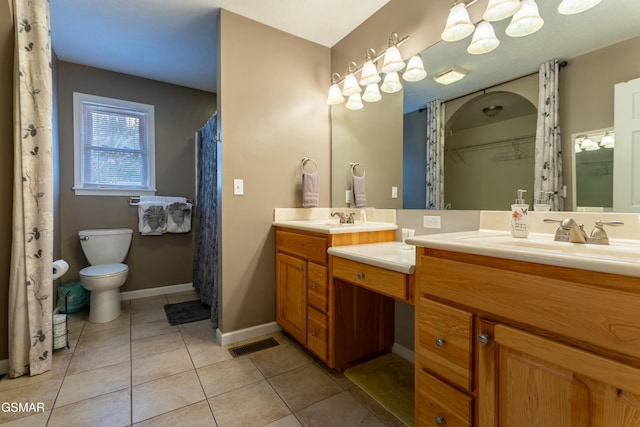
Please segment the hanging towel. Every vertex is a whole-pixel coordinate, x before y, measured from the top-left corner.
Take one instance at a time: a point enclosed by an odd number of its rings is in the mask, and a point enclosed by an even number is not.
[[[191,227],[191,221],[192,207],[191,203],[174,202],[167,206],[167,233],[185,233],[190,231]]]
[[[318,207],[319,201],[319,177],[317,173],[308,173],[304,172],[302,175],[303,186],[302,184],[303,199],[302,203],[304,208]]]
[[[352,185],[352,205],[355,205],[355,207],[363,207],[367,206],[365,180],[364,176],[355,176],[354,174]]]
[[[148,235],[160,235],[167,231],[167,214],[164,202],[140,202],[138,206],[139,224],[139,230],[141,234]]]

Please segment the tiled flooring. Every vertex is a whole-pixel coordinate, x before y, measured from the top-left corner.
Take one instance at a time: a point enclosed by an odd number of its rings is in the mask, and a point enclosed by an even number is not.
[[[215,333],[208,320],[177,326],[170,326],[165,317],[164,304],[196,299],[195,293],[188,292],[123,302],[123,314],[116,320],[103,324],[89,324],[87,311],[69,316],[70,349],[54,353],[53,370],[39,376],[0,380],[0,402],[18,402],[43,403],[45,411],[28,413],[0,410],[0,423],[9,426],[209,426],[332,426],[402,426],[401,422],[368,396],[343,375],[327,368],[298,345],[279,333],[271,335],[279,342],[279,346],[233,359],[227,348],[215,345]]]

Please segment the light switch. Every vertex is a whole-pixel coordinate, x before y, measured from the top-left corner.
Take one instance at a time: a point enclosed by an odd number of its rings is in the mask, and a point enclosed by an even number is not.
[[[433,228],[440,229],[441,227],[441,217],[439,216],[423,216],[423,227],[426,228]]]
[[[352,197],[352,190],[346,190],[345,197],[345,202],[347,203],[351,203]]]
[[[243,195],[244,193],[244,188],[243,179],[234,179],[234,195]]]
[[[394,198],[398,198],[398,187],[394,186],[392,186],[392,193],[391,197]]]

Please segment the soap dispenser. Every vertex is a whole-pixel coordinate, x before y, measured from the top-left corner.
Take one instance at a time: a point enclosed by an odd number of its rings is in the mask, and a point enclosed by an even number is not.
[[[511,205],[511,210],[510,229],[512,237],[525,238],[529,235],[528,223],[529,219],[528,217],[529,205],[525,203],[523,194],[527,191],[522,189],[517,189],[517,197],[514,204]]]
[[[539,193],[539,197],[535,200],[534,201],[534,211],[550,211],[550,203],[549,203],[551,196],[555,193],[551,192],[540,191]]]

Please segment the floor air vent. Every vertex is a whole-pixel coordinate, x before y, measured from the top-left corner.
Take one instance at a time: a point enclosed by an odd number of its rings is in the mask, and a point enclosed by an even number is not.
[[[265,339],[251,343],[235,347],[228,350],[234,358],[240,356],[248,354],[273,347],[280,345],[274,338]]]

